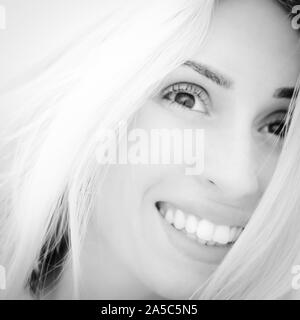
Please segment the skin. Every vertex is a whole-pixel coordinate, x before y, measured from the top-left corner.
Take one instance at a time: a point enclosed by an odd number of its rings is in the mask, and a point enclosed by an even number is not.
[[[82,272],[83,280],[80,286],[81,298],[118,299],[187,298],[208,278],[221,262],[230,248],[216,250],[199,248],[200,258],[193,259],[171,239],[163,226],[163,220],[155,206],[156,201],[166,201],[195,211],[209,219],[210,212],[214,213],[213,219],[219,219],[231,225],[246,225],[272,177],[282,146],[281,140],[277,144],[269,122],[282,121],[289,104],[289,98],[274,98],[274,92],[280,87],[293,87],[300,71],[299,52],[297,46],[298,36],[291,26],[282,9],[271,1],[247,0],[243,1],[229,0],[219,4],[205,45],[190,59],[207,66],[232,81],[230,88],[220,86],[186,66],[181,66],[168,75],[161,84],[161,90],[177,82],[190,82],[205,89],[211,101],[203,108],[203,103],[197,102],[206,113],[180,108],[158,94],[147,101],[137,113],[134,126],[148,131],[154,128],[201,128],[205,130],[205,167],[202,175],[186,176],[183,165],[115,165],[110,168],[103,183],[98,189],[94,213],[90,221],[82,255]],[[70,273],[67,268],[57,292],[57,297],[66,297],[72,289]],[[283,110],[275,118],[270,114],[279,110]],[[249,17],[255,17],[255,23],[251,23]]]

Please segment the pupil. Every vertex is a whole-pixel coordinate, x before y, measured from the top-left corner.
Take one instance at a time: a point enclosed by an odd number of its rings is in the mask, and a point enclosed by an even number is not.
[[[195,103],[195,97],[194,99],[193,95],[185,93],[177,93],[175,99],[176,102],[185,106],[185,107],[192,108],[194,108],[193,107]]]
[[[284,127],[284,123],[280,122],[281,123],[275,123],[272,125],[271,126],[271,131],[275,134],[280,135],[278,134],[282,134],[284,133],[283,131]]]

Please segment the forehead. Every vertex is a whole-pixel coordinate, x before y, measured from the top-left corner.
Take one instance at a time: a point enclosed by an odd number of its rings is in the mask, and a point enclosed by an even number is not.
[[[202,62],[213,66],[227,74],[238,82],[239,80],[244,81],[256,79],[257,84],[267,86],[267,82],[271,82],[272,86],[293,86],[300,71],[300,63],[299,34],[292,28],[291,21],[283,10],[275,1],[247,0],[240,1],[236,0],[228,0],[224,1],[220,1],[216,9],[208,36],[205,43],[197,53],[195,59]]]

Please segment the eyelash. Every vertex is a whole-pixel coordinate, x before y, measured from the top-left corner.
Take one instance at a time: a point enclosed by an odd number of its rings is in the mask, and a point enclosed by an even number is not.
[[[206,90],[200,86],[192,83],[186,82],[179,82],[169,86],[162,91],[161,95],[162,99],[170,101],[171,105],[176,105],[185,110],[190,111],[199,112],[203,114],[208,114],[208,108],[210,104],[210,98]],[[262,131],[263,128],[266,128],[277,124],[281,130],[276,129],[273,133],[266,132],[269,134],[280,137],[278,139],[284,139],[287,132],[287,127],[286,129],[285,121],[286,111],[279,110],[274,114],[269,117],[274,118],[274,119],[269,120],[258,130]],[[199,99],[204,108],[196,110],[190,107],[175,101],[176,95],[180,93],[192,96],[194,99],[195,105],[198,98]],[[285,115],[279,118],[278,114],[283,114]]]
[[[272,119],[267,121],[267,122],[260,130],[264,129],[262,128],[267,128],[273,125],[277,125],[279,127],[272,133],[266,132],[269,134],[277,136],[280,139],[284,139],[286,135],[288,129],[286,124],[285,121],[286,115],[286,111],[277,111],[276,114],[270,116],[274,118]],[[282,116],[278,115],[281,114]]]
[[[176,104],[180,107],[184,109],[202,113],[204,114],[208,114],[208,108],[210,103],[210,99],[208,94],[205,89],[198,85],[192,83],[186,82],[181,82],[170,85],[162,91],[162,98],[171,102],[171,104]],[[195,110],[195,106],[191,107],[180,103],[175,100],[177,94],[184,94],[193,98],[194,105],[196,105],[198,99],[203,106]]]

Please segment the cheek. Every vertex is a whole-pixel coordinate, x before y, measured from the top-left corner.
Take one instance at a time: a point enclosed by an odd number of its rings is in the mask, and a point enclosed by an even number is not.
[[[266,150],[260,150],[258,154],[256,156],[257,164],[258,162],[257,169],[257,175],[260,183],[261,189],[264,192],[267,188],[269,184],[276,169],[280,154],[281,151],[279,149],[273,152],[271,152],[268,148],[267,152]]]
[[[114,254],[137,276],[151,288],[160,291],[174,286],[174,276],[179,282],[185,280],[181,276],[186,269],[186,265],[175,271],[173,256],[166,258],[170,248],[162,229],[155,203],[157,199],[157,188],[163,180],[167,180],[173,176],[181,176],[182,167],[178,165],[140,165],[128,164],[126,165],[114,165],[110,166],[103,182],[98,188],[96,200],[95,216],[97,223],[96,231],[101,241],[113,249]],[[153,129],[152,125],[164,128],[169,126],[174,128],[177,124],[169,113],[165,113],[160,107],[149,104],[140,109],[134,122],[134,127],[140,128],[147,131]],[[192,279],[188,286],[184,283],[177,284],[179,288],[187,287],[187,293],[191,293],[195,282],[195,272],[190,275]],[[128,126],[128,131],[133,128],[133,126]],[[166,296],[172,294],[167,290]],[[166,278],[166,274],[171,275]]]
[[[170,165],[151,165],[145,164],[141,165],[127,164],[115,164],[109,166],[107,173],[104,180],[98,188],[96,200],[97,224],[99,231],[104,236],[112,241],[119,238],[128,239],[133,238],[133,233],[128,231],[128,229],[132,231],[141,219],[141,208],[147,196],[148,190],[158,183],[163,176],[175,169]],[[128,124],[127,131],[129,135],[131,129],[137,128],[142,129],[149,133],[153,126],[166,128],[169,124],[171,126],[176,126],[175,121],[170,120],[170,113],[164,112],[162,108],[154,103],[148,102],[138,111],[132,124]],[[128,152],[130,147],[128,144]]]
[[[131,264],[131,261],[135,261],[140,254],[136,244],[143,242],[143,229],[147,228],[145,225],[145,216],[149,215],[149,211],[153,211],[155,202],[151,197],[151,191],[168,172],[173,172],[169,165],[164,166],[156,165],[133,165],[129,164],[125,165],[116,164],[109,167],[105,178],[99,186],[97,191],[97,195],[95,201],[95,217],[97,226],[96,231],[106,243],[110,243],[119,256],[121,255],[123,259],[127,264]]]

